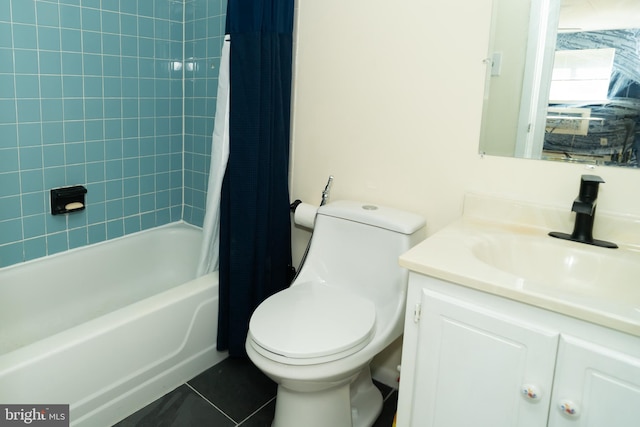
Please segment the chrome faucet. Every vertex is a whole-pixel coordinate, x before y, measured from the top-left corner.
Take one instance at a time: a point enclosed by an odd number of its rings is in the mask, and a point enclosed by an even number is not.
[[[597,202],[599,184],[606,182],[601,177],[594,175],[582,175],[578,197],[574,200],[571,210],[576,213],[574,228],[573,232],[570,234],[559,232],[549,232],[550,236],[567,240],[608,248],[615,248],[619,247],[615,243],[594,239],[592,234]]]

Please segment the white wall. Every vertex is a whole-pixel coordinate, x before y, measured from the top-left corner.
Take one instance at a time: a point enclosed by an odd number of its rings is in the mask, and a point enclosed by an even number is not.
[[[599,174],[608,182],[601,187],[598,210],[624,212],[640,215],[640,171],[601,167],[589,172],[582,166],[540,161],[478,156],[485,66],[482,61],[487,53],[492,0],[402,0],[395,2],[376,0],[298,0],[297,8],[292,147],[291,197],[317,204],[329,173],[335,176],[332,199],[354,199],[385,204],[425,215],[430,235],[460,216],[464,192],[480,192],[569,208],[577,193],[580,175],[585,172]],[[299,255],[309,234],[296,229],[294,233],[294,252]]]
[[[640,197],[635,189],[640,188],[640,171],[606,167],[587,172],[584,166],[540,161],[478,156],[485,65],[481,63],[487,51],[492,0],[459,0],[455,2],[427,0],[380,1],[330,0],[321,1],[298,0],[293,116],[291,189],[292,197],[317,204],[328,175],[335,175],[332,199],[351,198],[381,203],[418,212],[427,218],[430,234],[460,216],[463,194],[469,190],[569,207],[577,192],[580,174],[597,173],[608,182],[601,187],[598,210],[640,214]]]

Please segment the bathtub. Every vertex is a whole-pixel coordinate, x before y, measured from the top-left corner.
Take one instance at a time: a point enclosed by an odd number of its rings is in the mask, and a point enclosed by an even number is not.
[[[225,358],[226,354],[215,350],[218,304],[218,281],[217,272],[195,279],[195,274],[202,237],[200,228],[179,222],[21,264],[0,269],[0,404],[69,404],[71,426],[110,426]]]

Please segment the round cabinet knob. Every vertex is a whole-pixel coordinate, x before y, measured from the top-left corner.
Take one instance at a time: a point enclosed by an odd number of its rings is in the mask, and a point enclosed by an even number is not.
[[[537,386],[530,384],[524,384],[521,388],[521,393],[524,398],[530,401],[534,402],[539,401],[541,397],[541,393],[539,388]]]
[[[566,416],[572,418],[577,418],[580,414],[580,409],[579,405],[575,402],[571,400],[567,399],[563,399],[559,401],[558,407],[561,412]]]

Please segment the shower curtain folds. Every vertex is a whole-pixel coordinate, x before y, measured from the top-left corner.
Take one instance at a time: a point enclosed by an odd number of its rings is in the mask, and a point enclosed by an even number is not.
[[[229,155],[229,64],[230,36],[226,34],[223,46],[219,70],[216,107],[216,111],[212,141],[211,163],[208,182],[206,207],[203,225],[203,240],[197,272],[198,277],[219,269],[220,209],[221,189]]]
[[[217,342],[219,350],[228,350],[231,356],[245,356],[244,345],[252,312],[265,298],[289,286],[291,259],[289,193],[288,188],[293,12],[293,0],[229,0],[227,12],[227,29],[233,44],[230,54],[229,143],[229,157],[222,188],[220,234],[220,305]]]

